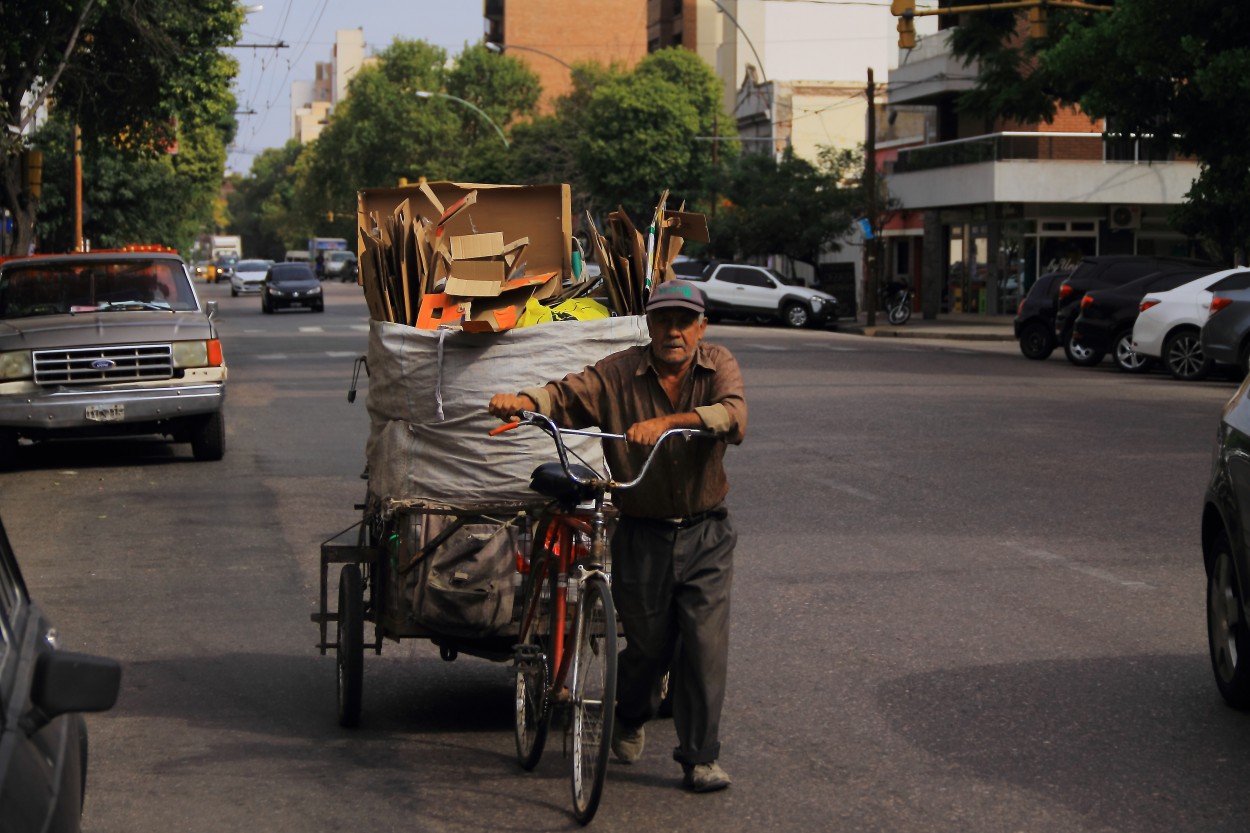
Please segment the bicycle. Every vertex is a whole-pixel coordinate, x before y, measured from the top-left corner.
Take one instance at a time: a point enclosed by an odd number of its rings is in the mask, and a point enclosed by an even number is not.
[[[505,423],[489,432],[493,436],[523,426],[538,427],[554,439],[559,461],[537,467],[530,487],[553,500],[536,525],[527,562],[518,554],[518,569],[522,575],[522,607],[519,642],[514,650],[515,698],[515,742],[518,761],[525,770],[535,769],[542,755],[556,707],[570,711],[566,726],[572,742],[572,787],[575,818],[585,826],[594,816],[602,795],[613,732],[617,666],[617,623],[611,592],[607,497],[613,491],[634,488],[645,476],[657,451],[671,436],[714,436],[711,432],[695,429],[670,429],[659,437],[634,480],[620,483],[585,466],[570,463],[561,435],[577,435],[624,441],[625,435],[559,427],[552,419],[534,412],[522,411],[517,422]]]

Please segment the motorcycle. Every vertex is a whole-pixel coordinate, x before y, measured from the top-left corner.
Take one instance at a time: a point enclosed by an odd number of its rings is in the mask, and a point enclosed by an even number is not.
[[[906,323],[910,318],[912,311],[912,302],[913,294],[911,288],[905,283],[897,281],[892,281],[885,284],[882,289],[882,305],[887,312],[887,319],[891,325],[901,325]]]

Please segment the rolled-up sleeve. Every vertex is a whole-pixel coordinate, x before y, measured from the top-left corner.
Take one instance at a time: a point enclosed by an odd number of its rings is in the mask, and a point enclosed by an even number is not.
[[[713,430],[730,444],[740,444],[745,437],[747,421],[747,409],[744,385],[740,368],[736,360],[728,350],[718,345],[709,345],[705,354],[707,362],[715,372],[709,374],[711,388],[703,398],[708,404],[696,407],[695,411],[708,429]]]

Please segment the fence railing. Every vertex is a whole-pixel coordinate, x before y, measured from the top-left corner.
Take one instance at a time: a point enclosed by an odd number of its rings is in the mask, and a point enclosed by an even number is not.
[[[1002,132],[900,149],[894,168],[896,174],[980,163],[1019,160],[1055,161],[1158,162],[1172,161],[1175,157],[1165,143],[1151,136],[1120,136],[1113,134],[1052,132]]]

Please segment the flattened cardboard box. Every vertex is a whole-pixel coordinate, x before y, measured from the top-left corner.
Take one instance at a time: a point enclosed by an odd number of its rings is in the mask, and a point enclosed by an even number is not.
[[[442,206],[454,206],[472,192],[477,191],[476,201],[455,212],[446,222],[442,230],[443,235],[460,236],[499,232],[505,242],[528,238],[521,270],[516,276],[530,276],[555,272],[559,278],[543,283],[534,296],[542,299],[557,293],[565,279],[570,279],[572,272],[572,233],[570,187],[566,184],[529,186],[446,182],[425,182]],[[404,200],[408,200],[411,213],[435,222],[443,215],[418,184],[393,188],[364,189],[358,192],[358,216],[363,219],[375,212],[380,216],[390,215]]]

